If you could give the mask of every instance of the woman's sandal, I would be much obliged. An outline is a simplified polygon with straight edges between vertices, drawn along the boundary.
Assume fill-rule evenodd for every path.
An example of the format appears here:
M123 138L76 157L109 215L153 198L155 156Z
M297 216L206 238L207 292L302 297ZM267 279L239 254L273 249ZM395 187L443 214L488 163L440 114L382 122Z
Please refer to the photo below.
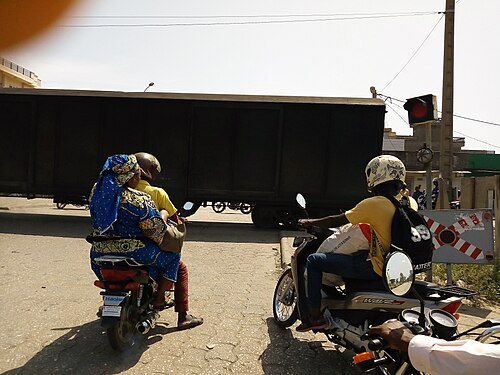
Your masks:
M178 329L181 330L192 328L197 326L203 324L203 318L199 318L192 315L188 314L184 320L177 325Z

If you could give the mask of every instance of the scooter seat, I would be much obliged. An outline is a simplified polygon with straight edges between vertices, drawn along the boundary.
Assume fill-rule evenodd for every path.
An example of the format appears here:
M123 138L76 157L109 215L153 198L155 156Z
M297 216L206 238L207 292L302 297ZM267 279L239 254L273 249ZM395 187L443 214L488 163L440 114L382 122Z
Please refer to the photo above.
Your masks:
M366 280L358 279L344 278L345 286L345 292L348 294L361 291L387 291L382 278L374 280Z

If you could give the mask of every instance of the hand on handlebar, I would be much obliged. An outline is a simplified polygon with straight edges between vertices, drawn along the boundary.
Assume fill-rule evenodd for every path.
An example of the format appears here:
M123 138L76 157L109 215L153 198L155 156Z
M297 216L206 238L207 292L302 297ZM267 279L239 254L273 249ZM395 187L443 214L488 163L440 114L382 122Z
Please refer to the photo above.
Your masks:
M411 331L400 322L396 320L390 320L379 326L370 327L369 332L370 335L379 336L383 338L388 343L390 347L399 351L407 352L409 344L414 335Z
M300 219L297 221L297 225L300 227L308 228L312 226L313 226L312 220L310 219Z

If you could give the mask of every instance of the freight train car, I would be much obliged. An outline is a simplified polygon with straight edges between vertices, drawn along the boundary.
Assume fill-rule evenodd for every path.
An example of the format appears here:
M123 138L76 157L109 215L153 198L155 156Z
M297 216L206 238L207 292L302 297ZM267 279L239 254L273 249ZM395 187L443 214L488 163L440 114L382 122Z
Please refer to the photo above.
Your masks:
M39 89L0 89L0 147L4 154L0 161L0 194L32 197L53 197L56 203L84 203L107 156L118 153L150 152L158 157L164 170L155 183L167 190L177 207L188 201L199 204L212 201L245 202L253 204L252 220L259 227L274 227L298 214L294 205L294 196L298 191L306 195L310 209L333 211L349 208L366 195L364 167L371 158L381 153L385 111L385 104L380 99L163 93L142 93Z

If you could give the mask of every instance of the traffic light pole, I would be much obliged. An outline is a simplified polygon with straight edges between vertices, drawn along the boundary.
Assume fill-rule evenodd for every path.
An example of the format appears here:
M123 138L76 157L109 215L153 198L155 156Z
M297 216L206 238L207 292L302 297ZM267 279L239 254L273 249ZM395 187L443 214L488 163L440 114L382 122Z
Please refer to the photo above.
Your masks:
M453 98L454 64L454 32L455 0L446 0L445 27L444 50L443 73L442 108L441 128L440 137L440 162L439 164L441 181L440 186L440 192L437 204L437 208L449 208L449 203L452 199L453 157Z

